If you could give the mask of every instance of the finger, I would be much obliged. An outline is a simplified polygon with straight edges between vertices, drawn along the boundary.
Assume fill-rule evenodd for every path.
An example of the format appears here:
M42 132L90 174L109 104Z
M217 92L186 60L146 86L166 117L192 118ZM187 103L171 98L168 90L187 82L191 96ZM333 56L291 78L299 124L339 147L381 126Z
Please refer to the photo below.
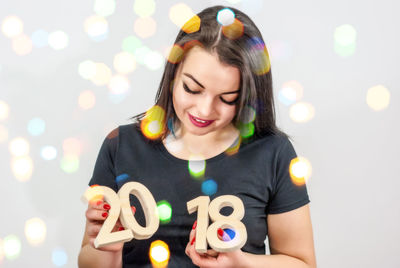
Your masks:
M108 212L105 210L92 209L88 209L86 212L86 216L87 220L92 222L95 221L104 221L108 216Z
M102 224L90 224L87 228L87 233L89 237L95 237L93 238L97 237L98 234L102 226Z
M210 250L207 250L206 254L211 257L215 257L214 258L218 257L219 254L220 253L212 249L208 249Z
M193 246L189 248L189 254L192 261L195 265L202 267L217 267L216 264L217 266L216 258L206 255L207 254L202 255L197 252L194 247L195 246Z

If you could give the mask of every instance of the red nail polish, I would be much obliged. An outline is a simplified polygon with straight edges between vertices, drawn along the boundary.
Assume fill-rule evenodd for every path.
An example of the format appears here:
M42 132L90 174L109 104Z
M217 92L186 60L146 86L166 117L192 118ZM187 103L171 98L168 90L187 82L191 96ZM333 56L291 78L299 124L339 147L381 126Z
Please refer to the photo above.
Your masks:
M191 242L191 244L192 246L195 241L195 236L194 236Z
M102 217L106 218L108 215L107 211L106 213L105 211L103 214L102 212Z
M135 206L131 206L132 212L135 213L136 211L136 210Z
M102 201L100 200L98 201L97 201L96 205L97 203L97 207L98 206L102 204Z
M119 231L125 230L124 227L119 227L118 230Z
M222 237L224 232L220 227L217 231L217 234Z
M193 229L195 229L197 226L197 220L196 220L193 225L192 228Z
M109 204L104 204L103 208L107 210L109 210L111 208Z

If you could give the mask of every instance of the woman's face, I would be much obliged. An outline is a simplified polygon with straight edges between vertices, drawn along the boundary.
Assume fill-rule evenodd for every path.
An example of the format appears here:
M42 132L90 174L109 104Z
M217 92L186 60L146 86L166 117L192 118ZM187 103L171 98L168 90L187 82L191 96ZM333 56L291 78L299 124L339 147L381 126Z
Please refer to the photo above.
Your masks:
M176 74L173 91L173 104L176 114L180 121L184 132L189 132L195 135L204 135L212 132L216 133L224 130L224 128L230 125L236 113L236 101L239 97L240 75L238 68L221 63L218 59L216 55L211 54L199 47L193 47L187 54L185 60L179 67Z

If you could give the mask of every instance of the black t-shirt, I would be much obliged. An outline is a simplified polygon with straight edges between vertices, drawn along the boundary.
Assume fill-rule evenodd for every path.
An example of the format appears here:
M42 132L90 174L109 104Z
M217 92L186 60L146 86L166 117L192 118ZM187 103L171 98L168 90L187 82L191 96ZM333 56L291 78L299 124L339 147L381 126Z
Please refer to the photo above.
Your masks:
M152 267L149 258L149 249L152 241L161 240L168 244L170 253L169 267L195 267L184 252L187 244L192 226L197 217L197 213L188 214L186 203L196 197L205 195L202 191L202 181L211 179L216 182L217 189L215 193L209 196L211 200L220 195L235 195L241 199L245 208L245 215L241 221L245 224L248 236L247 241L242 250L254 254L265 254L265 247L264 242L268 233L267 226L267 215L286 212L300 207L310 202L305 184L298 186L292 182L289 172L289 165L291 160L297 156L291 142L286 137L274 135L242 142L238 151L232 155L225 152L206 160L204 177L197 179L190 174L187 160L177 158L168 152L162 143L150 142L141 132L137 124L129 124L120 126L111 132L104 141L101 147L89 185L97 184L107 186L118 192L124 183L131 181L137 181L146 186L152 194L156 202L165 200L170 203L172 210L171 220L167 223L161 223L157 231L151 238L144 240L133 240L124 244L123 259L124 267ZM136 198L131 195L131 204L136 206L135 217L141 225L145 227L145 218L140 204ZM233 210L229 208L222 208L221 213L227 216Z

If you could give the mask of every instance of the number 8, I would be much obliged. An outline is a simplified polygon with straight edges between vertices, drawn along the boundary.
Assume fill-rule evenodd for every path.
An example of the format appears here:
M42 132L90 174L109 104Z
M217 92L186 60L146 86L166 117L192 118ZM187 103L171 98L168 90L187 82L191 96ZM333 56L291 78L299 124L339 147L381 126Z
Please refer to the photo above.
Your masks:
M151 237L157 230L159 226L159 220L156 203L151 193L143 184L136 182L128 182L118 191L118 195L111 188L104 186L97 186L88 188L82 198L85 201L89 201L95 197L100 195L104 196L104 200L110 204L111 208L108 217L104 222L94 242L96 248L107 245L112 243L129 241L133 238L140 239L146 239ZM136 195L144 211L146 222L146 228L139 225L133 215L131 209L129 197L130 194ZM119 217L126 230L114 232L111 232Z

